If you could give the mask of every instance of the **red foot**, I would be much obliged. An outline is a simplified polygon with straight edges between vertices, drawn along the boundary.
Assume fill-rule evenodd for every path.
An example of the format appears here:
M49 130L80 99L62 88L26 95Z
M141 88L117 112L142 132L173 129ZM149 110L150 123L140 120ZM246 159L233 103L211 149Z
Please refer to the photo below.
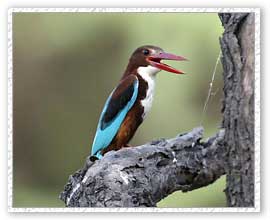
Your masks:
M133 146L129 144L125 144L124 147L131 147Z

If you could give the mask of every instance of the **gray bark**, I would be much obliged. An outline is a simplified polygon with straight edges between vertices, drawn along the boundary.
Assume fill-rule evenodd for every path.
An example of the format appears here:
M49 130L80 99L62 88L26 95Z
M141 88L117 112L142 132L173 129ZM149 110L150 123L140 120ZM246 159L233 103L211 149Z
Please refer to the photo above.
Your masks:
M69 178L69 181L60 197L69 207L154 207L158 201L175 191L180 190L184 192L199 188L200 187L209 185L225 173L225 168L224 159L226 152L223 143L224 130L222 130L213 137L204 142L200 141L203 134L203 128L197 128L189 133L180 135L175 138L167 140L163 139L156 141L134 148L125 148L118 151L109 152L100 160L92 162L88 158L85 168L77 172Z
M220 42L221 46L224 82L224 97L222 110L223 114L222 129L215 135L204 142L202 141L203 129L197 128L190 132L168 140L163 139L133 148L125 148L118 151L109 152L100 160L92 162L87 158L84 168L78 171L70 177L60 197L68 207L154 207L159 201L175 191L180 190L184 192L199 188L211 184L223 174L227 174L227 182L226 193L228 206L235 207L245 207L254 206L254 73L254 14L240 13L224 13L219 15L225 30Z
M226 130L225 137L225 146L228 152L227 189L226 187L227 202L228 206L235 207L248 207L254 206L254 74L255 76L254 65L255 58L254 47L255 32L254 21L254 13L239 13L227 14L228 13L219 15L225 30L220 42L223 56L222 57L224 84L223 126Z

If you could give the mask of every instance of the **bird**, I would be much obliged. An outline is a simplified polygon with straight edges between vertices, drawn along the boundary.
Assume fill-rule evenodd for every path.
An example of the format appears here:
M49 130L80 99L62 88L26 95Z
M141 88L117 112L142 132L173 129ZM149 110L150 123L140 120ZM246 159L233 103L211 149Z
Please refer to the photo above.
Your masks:
M164 60L187 61L185 57L164 52L164 50L159 47L150 45L146 45L137 48L132 54L123 75L120 80L119 84L115 87L107 99L100 116L92 146L90 157L92 161L100 159L108 152L114 150L118 150L125 147L130 147L129 143L138 128L145 119L151 108L154 96L156 74L162 70L177 74L184 74L184 72L176 69L160 61Z

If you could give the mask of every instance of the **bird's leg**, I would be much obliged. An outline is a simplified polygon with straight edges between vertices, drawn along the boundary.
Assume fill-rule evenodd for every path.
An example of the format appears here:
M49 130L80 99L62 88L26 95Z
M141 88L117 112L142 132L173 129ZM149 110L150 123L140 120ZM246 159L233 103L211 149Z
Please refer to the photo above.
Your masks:
M133 146L129 144L126 144L122 147L133 147Z

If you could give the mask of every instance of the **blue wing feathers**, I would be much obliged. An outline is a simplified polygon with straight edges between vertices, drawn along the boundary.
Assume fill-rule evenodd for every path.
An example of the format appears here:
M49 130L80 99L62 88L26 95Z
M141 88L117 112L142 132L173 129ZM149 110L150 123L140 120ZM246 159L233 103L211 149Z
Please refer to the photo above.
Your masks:
M127 100L124 99L124 104L123 101L123 97L121 100L121 95L120 93L119 99L120 101L115 103L123 104L122 105L118 112L113 112L113 118L106 117L108 111L112 110L108 110L108 106L112 107L111 104L112 104L111 100L114 93L117 88L113 90L113 91L107 99L100 117L95 137L93 142L91 155L96 155L99 159L101 156L100 151L106 148L111 142L117 133L125 117L131 108L134 104L137 98L138 92L138 87L139 83L137 78L135 75L132 85L133 90L131 94L131 98L127 98L129 99ZM109 118L109 121L106 121L106 118Z

